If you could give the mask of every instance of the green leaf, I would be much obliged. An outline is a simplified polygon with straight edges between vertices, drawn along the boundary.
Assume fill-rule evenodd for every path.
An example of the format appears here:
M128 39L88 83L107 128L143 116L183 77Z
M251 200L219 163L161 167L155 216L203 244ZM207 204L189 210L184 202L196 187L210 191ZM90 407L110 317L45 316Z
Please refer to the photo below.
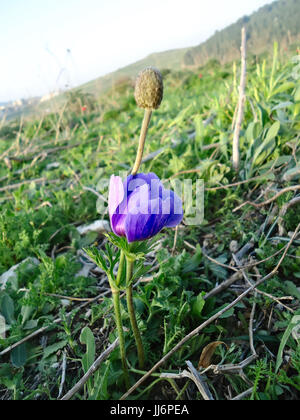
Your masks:
M109 398L108 386L109 376L111 364L109 360L107 360L103 365L101 370L99 370L95 376L95 385L92 392L89 396L89 400L108 400Z
M272 111L270 112L274 112L273 111L286 108L294 104L292 103L294 102L288 101L284 102L282 102L278 104L270 110Z
M90 231L82 237L80 238L79 242L79 246L83 248L84 248L94 243L96 240L98 236L98 233L96 232Z
M23 305L21 309L22 321L22 325L24 325L29 319L31 315L35 309L33 306L27 305Z
M299 85L295 93L294 98L295 102L300 102L300 87Z
M86 345L86 353L82 358L82 364L85 374L87 371L93 363L95 359L95 341L94 336L92 332L89 327L84 327L80 335L80 341L81 343Z
M206 301L205 302L204 295L205 297L205 292L201 292L194 300L192 304L192 314L200 318Z
M292 332L295 327L299 326L300 322L300 314L294 316L293 317L290 322L283 335L281 340L277 356L275 369L275 373L277 373L283 361L283 352L289 338Z
M27 354L26 343L23 343L19 345L11 351L10 360L13 365L18 368L24 366L26 362L27 358Z
M86 345L86 352L83 356L81 361L84 373L86 373L95 360L95 339L93 334L89 327L84 327L81 332L80 337L80 341L81 343ZM93 378L90 378L87 383L87 386L89 391L89 395L93 395L94 383Z
M260 168L259 172L263 174L265 171L269 171L271 167L272 168L276 168L285 164L288 164L291 160L292 159L290 155L283 155L275 159L270 160L262 166ZM269 179L274 179L274 173L272 177Z
M10 325L11 324L15 321L14 316L14 303L12 299L7 293L3 293L0 303L0 311L4 317L6 321L6 323Z
M250 146L254 141L257 137L258 138L261 132L261 124L256 122L251 122L248 126L245 134L247 142L248 142Z
M213 262L210 261L206 264L208 264L208 267L217 278L220 279L225 280L227 277L227 270L223 267ZM222 263L226 262L221 258L223 257L219 257L215 259L221 263Z
M297 299L300 300L300 292L295 284L291 281L285 281L285 283L284 283L286 287L286 293L287 293L293 296Z
M263 142L258 146L256 150L254 148L254 156L253 154L251 169L252 169L256 166L260 166L271 154L274 150L276 146L276 143L275 138L277 135L279 131L280 127L280 124L277 120L270 128L268 131L266 136Z
M268 132L264 141L264 143L268 143L271 140L277 136L280 128L280 122L276 121L270 128L268 131Z
M195 141L198 143L199 143L201 149L202 149L204 136L205 128L203 123L202 116L199 114L197 114L194 118L195 129L196 131Z
M179 113L173 120L169 125L168 129L175 125L178 126L180 126L186 117L187 114L190 110L193 105L191 104L189 104L186 108L182 109Z
M269 115L267 111L262 105L258 104L257 105L259 111L261 124L263 127L267 123L269 119Z
M103 253L99 251L96 247L92 247L94 248L87 249L83 249L92 261L104 271L108 274L109 270L104 257Z
M28 330L36 328L38 324L38 320L29 320L24 324L23 328L24 330Z
M295 178L299 178L300 176L300 165L298 165L290 169L285 172L282 178L282 180L288 182L294 179Z
M285 92L294 88L295 87L295 83L293 82L288 82L281 84L278 88L274 90L271 97L275 96L276 94Z
M59 350L65 347L67 343L67 340L63 340L46 347L44 351L43 358L44 359L45 359L51 355L55 353Z
M220 316L219 318L222 319L231 318L229 317L233 316L234 312L234 308L230 308L229 310L225 312L221 315Z
M196 251L192 258L185 263L182 271L183 273L187 273L193 271L197 268L198 268L202 260L202 252L201 248L199 244L197 244Z
M115 246L120 249L121 249L125 252L129 252L129 245L125 237L120 237L116 235L112 232L105 234L106 238Z
M0 314L0 338L5 338L6 332L8 328L7 327L5 318Z

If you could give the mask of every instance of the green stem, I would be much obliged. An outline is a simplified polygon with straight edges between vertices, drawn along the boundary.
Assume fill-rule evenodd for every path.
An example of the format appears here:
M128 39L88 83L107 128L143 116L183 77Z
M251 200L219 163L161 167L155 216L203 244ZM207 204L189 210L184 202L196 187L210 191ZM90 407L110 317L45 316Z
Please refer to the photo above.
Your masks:
M125 259L125 255L123 251L124 250L121 250L120 257L119 266L116 278L116 284L119 288L122 277L122 274L124 266Z
M132 175L136 175L138 171L141 164L146 136L150 121L151 117L152 111L151 109L145 109L144 117L143 121L139 140L139 144L135 162L134 166L131 173Z
M123 328L121 315L120 298L120 290L112 288L113 303L115 315L117 330L119 338L119 344L120 352L126 387L129 388L129 376L126 358L125 343ZM125 260L124 252L121 252L119 266L116 280L116 284L118 287L121 280L121 278Z
M121 356L122 365L124 373L126 387L129 388L129 378L125 349L125 342L122 323L120 305L120 292L115 291L114 290L112 294L113 298L113 301L117 328L119 339L120 354Z
M137 348L139 364L140 369L143 369L145 360L144 350L142 341L135 314L133 299L132 277L133 271L133 266L134 262L128 258L126 258L127 265L126 270L126 294L127 304L131 325L135 340Z

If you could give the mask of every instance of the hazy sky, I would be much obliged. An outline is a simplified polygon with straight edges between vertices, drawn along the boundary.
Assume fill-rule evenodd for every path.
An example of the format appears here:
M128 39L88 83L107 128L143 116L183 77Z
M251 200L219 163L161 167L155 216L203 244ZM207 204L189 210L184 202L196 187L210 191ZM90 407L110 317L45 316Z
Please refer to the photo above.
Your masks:
M208 38L218 29L222 29L244 15L251 13L272 0L103 0L0 0L0 102L44 94L67 85L72 87L108 73L145 57L151 53L170 49L197 45Z

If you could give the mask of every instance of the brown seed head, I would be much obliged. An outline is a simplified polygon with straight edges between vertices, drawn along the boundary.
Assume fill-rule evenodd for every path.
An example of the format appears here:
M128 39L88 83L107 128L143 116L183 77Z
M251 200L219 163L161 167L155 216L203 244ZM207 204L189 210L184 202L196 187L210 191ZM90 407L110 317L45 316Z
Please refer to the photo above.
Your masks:
M156 109L159 107L163 97L163 82L161 73L156 68L152 67L148 67L141 71L138 76L136 81L134 94L137 105L142 108L152 109Z

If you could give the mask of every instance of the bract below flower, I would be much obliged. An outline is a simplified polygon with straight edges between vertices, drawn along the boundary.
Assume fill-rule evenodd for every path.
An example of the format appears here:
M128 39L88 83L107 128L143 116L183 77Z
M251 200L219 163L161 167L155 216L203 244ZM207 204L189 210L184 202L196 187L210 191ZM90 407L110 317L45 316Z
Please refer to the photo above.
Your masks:
M154 236L166 227L175 227L181 222L183 215L182 201L173 191L165 189L162 183L155 173L140 174L128 176L123 183L121 177L113 175L110 179L109 192L109 213L112 230L117 236L126 236L128 242L142 241Z

